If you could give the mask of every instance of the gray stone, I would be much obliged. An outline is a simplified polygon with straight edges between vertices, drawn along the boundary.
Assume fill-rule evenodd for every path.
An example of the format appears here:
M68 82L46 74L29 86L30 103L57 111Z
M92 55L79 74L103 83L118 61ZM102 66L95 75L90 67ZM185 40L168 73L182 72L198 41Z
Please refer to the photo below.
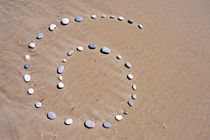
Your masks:
M129 112L125 111L124 114L127 115L128 113Z
M84 127L90 128L94 128L95 127L95 123L94 122L90 120L86 120L84 124L86 126Z
M37 36L37 39L41 39L45 36L44 35L43 33L39 33Z
M127 102L130 107L134 106L133 105L132 101L129 101Z
M130 97L133 97L131 98L135 100L137 96L135 95L137 94L134 94Z
M48 112L47 117L49 118L47 119L54 120L56 118L56 114L53 112Z
M71 50L66 54L69 56L73 55L74 51L72 50Z
M62 73L64 70L64 66L62 65L60 65L57 70L58 75L59 74L63 74Z
M111 128L111 123L109 122L105 122L104 124L103 122L103 127L107 128Z
M96 49L96 44L92 43L87 46L91 49Z
M81 22L83 19L83 17L77 16L75 19L76 22Z
M125 65L127 68L131 68L133 66L128 62L126 62Z
M112 51L107 47L103 47L102 49L101 47L101 52L105 54L108 54Z

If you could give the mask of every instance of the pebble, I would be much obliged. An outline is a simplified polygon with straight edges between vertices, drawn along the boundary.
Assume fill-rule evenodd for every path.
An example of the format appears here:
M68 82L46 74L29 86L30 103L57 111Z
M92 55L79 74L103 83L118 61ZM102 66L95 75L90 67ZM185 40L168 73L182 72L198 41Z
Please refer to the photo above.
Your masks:
M133 75L132 74L128 74L127 77L130 81L131 80L133 79Z
M115 58L120 59L122 58L120 55L116 55L118 56Z
M83 51L84 48L82 46L78 46L77 49L79 51Z
M137 88L135 84L133 86L132 84L132 89L135 90L137 89L135 88Z
M35 94L34 93L34 89L33 88L29 88L27 91L29 95Z
M58 26L55 24L50 24L49 30L52 31Z
M59 74L63 73L64 69L64 66L62 65L60 65L57 70L58 75Z
M133 66L128 62L126 62L125 65L127 68L131 68Z
M143 29L143 26L140 24L138 24L139 29Z
M134 106L133 105L132 101L129 101L127 102L130 107Z
M95 123L94 122L90 120L86 120L84 124L87 128L94 128L95 127Z
M29 82L31 79L30 75L26 74L25 73L24 78L25 82Z
M114 16L110 16L111 19L114 19L116 17Z
M45 36L44 35L43 33L39 33L37 36L37 39L41 39Z
M119 16L118 19L119 21L123 21L125 19L121 16Z
M130 20L129 18L128 23L133 24L134 21L131 19Z
M61 89L65 86L64 85L62 82L59 82L57 85L58 88Z
M62 26L63 25L67 25L69 23L69 19L67 18L63 18L61 21Z
M35 105L36 108L38 108L42 107L42 103L40 102L36 102Z
M58 78L61 82L63 79L63 78L60 74Z
M25 59L28 60L30 60L30 55L25 55Z
M25 64L24 67L26 69L30 68L29 67L29 64Z
M119 115L115 116L115 119L118 121L122 120L122 115Z
M96 49L96 44L92 43L87 46L91 49Z
M56 114L53 112L48 112L47 117L49 118L47 119L54 120L56 118Z
M81 22L83 19L83 17L77 16L75 19L76 22Z
M105 18L107 16L104 14L100 17Z
M62 59L62 62L65 63L67 62L67 59L63 58L65 59Z
M125 111L124 114L127 115L128 113L129 112Z
M104 124L103 122L103 127L107 128L111 128L111 123L109 122L105 122Z
M37 45L33 42L32 41L29 45L29 48L34 49L36 46Z
M138 95L134 94L130 97L133 97L131 98L135 100L137 96Z
M69 56L73 55L74 51L72 50L71 50L66 54Z
M73 123L73 119L70 118L66 120L65 123L67 125L69 125Z
M96 18L96 15L92 15L91 18L94 19Z
M101 47L101 52L105 54L108 54L112 51L107 47L103 47L102 49Z

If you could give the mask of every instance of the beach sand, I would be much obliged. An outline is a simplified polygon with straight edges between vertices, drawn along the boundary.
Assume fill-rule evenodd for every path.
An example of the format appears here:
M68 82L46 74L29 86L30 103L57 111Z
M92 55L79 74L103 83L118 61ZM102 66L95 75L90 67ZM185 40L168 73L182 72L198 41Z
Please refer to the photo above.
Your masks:
M210 60L210 45L209 41L210 33L210 2L206 0L201 1L193 0L178 1L162 0L157 1L151 0L138 0L130 1L108 0L104 1L90 0L65 0L61 1L57 0L30 1L26 0L12 1L0 0L0 67L1 80L0 85L0 140L7 140L81 140L88 140L92 139L105 140L210 140L210 134ZM63 75L64 89L57 89L58 77L56 71L63 58L67 58ZM84 46L84 52L77 52L69 58L66 53L80 45ZM96 128L90 129L84 128L83 122L88 119L93 120L96 124ZM111 48L111 54L105 56L99 52L102 45ZM137 94L137 99L133 102L134 106L130 109L127 103L132 93ZM114 116L124 111L130 112L127 116L123 115L123 119L119 122L114 120ZM48 120L46 114L50 111L54 111L58 117L54 120ZM70 21L69 25L63 27L59 22L64 17L68 17ZM102 123L109 120L112 124L112 128L108 129L102 128ZM32 76L29 83L24 83L23 76L26 72ZM71 126L64 125L64 121L70 117L75 121ZM77 16L81 16L85 19L78 24L72 20ZM86 46L90 43L97 43L97 49L91 50ZM57 24L57 28L52 32L47 29L51 23ZM110 19L109 15L123 16L125 20ZM35 108L34 103L38 101L42 101L43 107L39 109ZM35 92L32 96L27 94L27 89L31 87L35 88ZM33 40L37 45L34 50L29 49L28 45ZM39 32L44 32L44 38L40 40L35 39ZM132 64L132 69L126 69L123 64L128 61ZM134 79L130 81L125 76L130 73L134 74ZM27 54L31 55L31 60L27 62L23 57ZM131 84L137 84L137 91L131 90ZM30 67L27 71L22 67L29 62ZM135 24L128 24L127 19L133 19ZM93 14L98 16L94 20L89 17ZM138 29L137 24L142 24L144 29ZM122 56L121 60L115 59L118 54ZM107 14L106 18L101 18L101 14Z

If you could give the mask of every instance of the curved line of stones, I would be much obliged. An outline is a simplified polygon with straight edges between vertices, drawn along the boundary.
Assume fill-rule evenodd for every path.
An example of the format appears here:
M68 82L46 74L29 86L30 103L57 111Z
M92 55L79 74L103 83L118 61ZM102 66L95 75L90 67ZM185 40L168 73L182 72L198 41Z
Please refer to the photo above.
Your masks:
M86 120L84 123L84 124L87 128L91 128L95 127L95 123L94 122L90 120ZM54 120L56 118L56 114L53 112L48 112L47 116L50 120ZM112 51L108 48L106 47L102 47L104 48L101 48L101 53L108 54ZM31 78L32 77L28 74L24 74L24 78L25 82L30 82ZM65 25L69 24L69 20L68 18L63 18L61 21L62 26L63 25ZM62 65L58 67L57 71L60 75L64 70L64 66ZM109 122L104 122L102 127L109 128L111 127L111 123ZM56 24L52 24L49 26L49 30L52 31L58 26ZM73 123L73 119L69 118L64 123L67 125L69 125ZM77 16L74 20L77 22L79 22L83 21L83 17ZM31 42L28 46L29 48L34 49L36 46L37 45L33 42ZM33 88L29 88L27 91L29 95L31 95L35 92ZM42 107L42 102L36 102L35 105L36 108L38 108ZM44 37L44 33L40 33L37 35L37 39L41 39ZM57 86L61 90L64 86L65 85L61 82L59 82ZM115 118L118 122L119 121L122 119L122 115L116 115ZM91 49L95 49L97 45L93 44L89 44L89 48ZM125 62L125 67L130 68L132 67L130 63L129 62ZM132 80L133 79L133 75L132 74L128 74L127 76L128 80ZM71 50L66 54L69 56L71 56L74 52L75 51ZM76 48L78 51L82 51L84 47L80 46ZM130 107L134 106L133 105L133 104L131 100L130 100L127 102ZM134 21L132 19L128 19L128 23L132 25ZM118 19L119 21L123 21L125 19L121 16L119 16ZM25 59L28 60L30 60L30 55L25 55ZM29 64L25 64L24 67L25 69L29 69ZM134 83L132 86L133 91L134 90L136 90L136 86ZM130 97L133 99L136 99L136 94L134 94ZM96 15L92 15L91 17L92 19L96 19L97 16ZM61 81L62 81L63 77L61 75L57 78ZM140 24L138 24L138 28L141 29L144 27ZM119 55L115 57L118 59L121 59L121 56ZM61 61L64 63L68 60L64 59ZM122 113L126 115L129 113L126 111ZM106 18L106 15L102 15L101 18ZM115 18L114 16L110 16L110 19L114 19Z

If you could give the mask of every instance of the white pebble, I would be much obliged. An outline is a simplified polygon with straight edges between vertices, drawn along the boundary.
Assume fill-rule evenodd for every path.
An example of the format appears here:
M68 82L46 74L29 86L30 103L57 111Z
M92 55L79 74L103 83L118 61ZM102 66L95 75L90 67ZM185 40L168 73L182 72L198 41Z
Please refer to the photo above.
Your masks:
M94 19L96 18L96 15L92 15L91 18Z
M27 91L29 95L35 94L34 93L34 89L33 88L29 88Z
M49 30L52 31L58 26L55 24L50 24Z
M84 48L82 46L78 46L77 49L79 51L83 51Z
M66 54L69 56L73 55L74 51L75 50L71 50Z
M138 24L139 29L143 29L143 26L140 24Z
M33 42L32 41L29 45L29 48L34 49L36 46L37 45Z
M121 16L119 16L118 19L119 21L123 21L125 19Z
M65 59L62 59L62 62L65 63L67 62L67 59L63 58Z
M57 78L61 81L63 80L63 77L61 75Z
M111 15L110 18L113 19L116 17Z
M28 60L30 60L30 55L25 55L25 59Z
M133 97L131 98L135 100L137 97L136 93L135 95L134 93L131 97Z
M38 108L42 107L42 103L40 102L36 102L35 105L36 108Z
M67 125L69 125L73 123L73 120L70 118L66 120L65 123Z
M127 77L130 81L131 80L133 79L133 75L132 74L128 74Z
M122 57L119 55L117 55L117 59L121 59Z
M119 115L115 116L115 119L118 121L122 120L122 115Z
M31 79L30 75L26 74L25 73L24 78L25 82L29 82Z
M64 84L61 82L59 82L57 86L60 90L61 89L64 87Z
M135 88L137 88L135 84L133 86L132 84L132 89L135 90L137 89Z
M67 25L69 23L69 19L67 18L63 18L61 21L62 25Z
M105 18L107 16L104 14L100 17Z

